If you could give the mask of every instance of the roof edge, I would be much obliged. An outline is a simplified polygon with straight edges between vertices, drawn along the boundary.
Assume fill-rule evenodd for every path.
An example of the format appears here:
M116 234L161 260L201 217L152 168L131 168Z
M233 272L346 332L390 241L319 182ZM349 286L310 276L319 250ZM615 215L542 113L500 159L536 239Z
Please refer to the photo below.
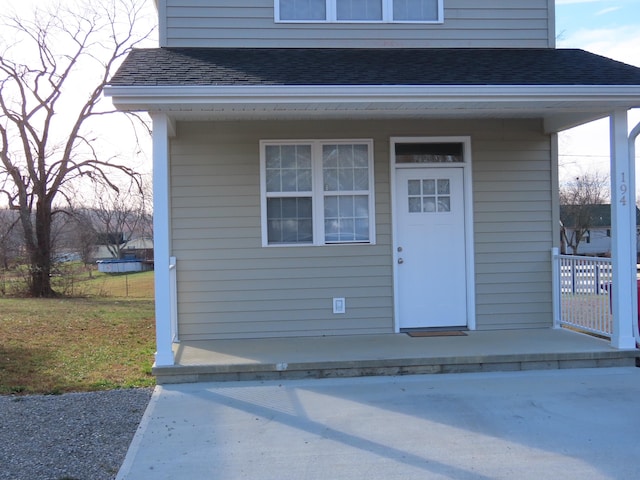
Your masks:
M337 102L342 101L372 101L399 100L410 101L412 98L431 101L453 99L496 101L502 99L507 101L522 100L558 100L564 98L572 100L596 100L601 101L608 98L619 100L627 97L636 106L640 106L640 85L534 85L430 85L426 86L404 85L344 85L328 86L324 85L284 86L274 85L256 86L117 86L107 85L104 90L105 95L113 98L115 103L118 99L161 100L163 104L174 99L183 102L209 103L207 100L217 103L226 100L281 101L286 98L289 102L304 101Z

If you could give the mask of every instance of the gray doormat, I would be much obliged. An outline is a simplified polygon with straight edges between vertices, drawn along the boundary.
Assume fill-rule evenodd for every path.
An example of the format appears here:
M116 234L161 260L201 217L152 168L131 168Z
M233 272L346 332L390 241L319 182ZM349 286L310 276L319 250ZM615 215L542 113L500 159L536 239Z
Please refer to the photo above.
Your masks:
M468 336L464 331L454 331L409 331L405 333L411 337L430 337L453 336Z

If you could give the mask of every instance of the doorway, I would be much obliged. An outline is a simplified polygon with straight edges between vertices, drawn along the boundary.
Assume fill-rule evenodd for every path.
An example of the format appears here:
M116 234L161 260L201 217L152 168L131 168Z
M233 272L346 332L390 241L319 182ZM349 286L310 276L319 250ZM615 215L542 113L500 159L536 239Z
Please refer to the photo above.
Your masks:
M396 329L460 328L470 326L473 288L469 270L472 249L469 244L470 204L466 186L471 184L464 177L471 174L465 166L465 145L461 142L424 141L416 144L413 140L397 139L392 144L392 159L394 163L394 257L396 320Z

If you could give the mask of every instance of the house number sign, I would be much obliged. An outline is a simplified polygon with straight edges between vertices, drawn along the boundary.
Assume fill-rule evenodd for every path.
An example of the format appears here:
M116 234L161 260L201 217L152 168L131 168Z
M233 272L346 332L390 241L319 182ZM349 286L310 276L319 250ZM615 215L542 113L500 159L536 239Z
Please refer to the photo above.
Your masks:
M626 206L627 204L627 193L628 189L627 184L625 180L625 174L626 173L622 172L619 184L620 199L619 201L621 205Z

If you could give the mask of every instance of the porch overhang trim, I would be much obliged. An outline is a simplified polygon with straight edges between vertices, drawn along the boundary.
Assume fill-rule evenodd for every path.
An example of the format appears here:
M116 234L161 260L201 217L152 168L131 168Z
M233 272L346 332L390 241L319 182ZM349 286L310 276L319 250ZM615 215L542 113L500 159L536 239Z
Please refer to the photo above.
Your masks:
M197 104L220 104L244 102L277 103L314 103L357 102L378 103L403 101L408 102L416 101L443 102L464 100L470 102L515 102L546 101L597 102L610 101L626 103L631 108L640 107L640 86L504 86L498 85L484 86L473 85L469 86L269 86L222 86L160 86L156 87L122 86L106 86L105 95L113 98L114 105L119 106L133 105L148 106L192 103Z

